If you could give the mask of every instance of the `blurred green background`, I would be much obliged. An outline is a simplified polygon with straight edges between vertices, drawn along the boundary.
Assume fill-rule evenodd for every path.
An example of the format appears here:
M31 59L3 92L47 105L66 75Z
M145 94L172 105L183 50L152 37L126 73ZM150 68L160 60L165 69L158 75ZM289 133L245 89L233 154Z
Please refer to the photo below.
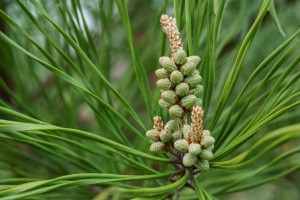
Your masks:
M124 97L139 115L147 128L151 127L151 117L157 114L163 115L167 119L167 113L158 107L159 92L155 85L156 79L154 72L158 67L158 58L163 55L170 55L167 41L161 30L159 19L163 12L175 16L173 1L145 0L131 0L127 2L134 43L137 49L137 54L149 80L152 92L151 97L152 104L154 109L149 113L140 93L127 38L116 6L114 1L81 1L81 11L75 9L76 1L44 1L39 1L58 25L72 36L97 67ZM100 110L100 114L95 116L92 109L78 91L20 52L1 41L0 46L1 105L9 106L21 112L53 124L65 127L80 129L92 132L103 132L105 137L115 139L115 135L109 134L107 121L112 119L103 119L106 115L105 111ZM214 87L207 116L208 121L213 115L221 93L222 88L230 71L242 41L256 17L262 1L228 0L225 7L216 50L217 56ZM300 21L300 0L275 0L274 4L278 18L278 22L271 14L267 13L247 55L237 84L229 101L231 103L256 67L279 45L299 29ZM269 183L259 187L227 196L221 196L220 199L263 199L267 200L300 199L300 172L298 171L284 177L281 181ZM97 77L76 54L54 27L33 8L31 15L36 17L46 31L50 39L60 46L63 50L80 68L84 73L91 85L103 99L110 103L135 126L136 124L125 111L124 106L109 97L107 89L99 82ZM71 70L69 65L32 22L20 7L12 0L1 0L0 5L2 10L14 19L35 41L46 49L60 66L76 78L81 78ZM39 50L33 45L17 30L10 26L0 17L0 30L38 57L45 59ZM265 131L299 122L299 110L294 110L287 119L279 120L263 129ZM202 34L197 36L199 40L196 51L199 56L203 58L208 37L205 25L195 28L203 29ZM177 19L184 43L184 48L187 48L187 35L184 17L184 10L181 11L181 18ZM275 150L280 154L293 146L299 146L299 141L293 141ZM144 144L140 144L138 139L132 139L133 145L140 149L144 149ZM131 139L133 135L125 126L120 125L121 129L125 131ZM260 92L268 91L273 82L268 82ZM6 171L0 172L0 177L8 177L12 175ZM243 146L236 154L249 147L250 143ZM264 78L265 74L260 74L257 80ZM85 19L86 24L82 21L80 11ZM254 141L259 134L250 139ZM203 76L204 84L207 77ZM271 158L266 157L264 162ZM180 4L184 1L176 1ZM105 166L108 170L111 166Z

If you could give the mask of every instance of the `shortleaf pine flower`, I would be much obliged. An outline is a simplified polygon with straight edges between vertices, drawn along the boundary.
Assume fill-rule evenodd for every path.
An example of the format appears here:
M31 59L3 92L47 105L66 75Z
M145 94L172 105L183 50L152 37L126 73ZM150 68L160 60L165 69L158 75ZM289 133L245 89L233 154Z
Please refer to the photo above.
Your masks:
M154 128L146 132L146 136L151 142L150 151L157 153L171 153L179 159L175 163L181 163L182 169L189 168L191 171L197 168L203 171L209 170L209 162L213 157L213 151L215 139L211 135L210 130L203 130L203 123L204 111L202 107L202 96L204 88L200 83L202 79L198 70L197 66L201 60L198 56L187 56L186 52L183 50L182 41L174 18L166 15L162 15L160 20L162 29L167 35L169 39L171 52L171 56L164 56L159 59L161 67L155 71L158 80L156 84L161 93L161 97L158 102L161 107L167 109L172 119L165 124L160 116L154 116Z

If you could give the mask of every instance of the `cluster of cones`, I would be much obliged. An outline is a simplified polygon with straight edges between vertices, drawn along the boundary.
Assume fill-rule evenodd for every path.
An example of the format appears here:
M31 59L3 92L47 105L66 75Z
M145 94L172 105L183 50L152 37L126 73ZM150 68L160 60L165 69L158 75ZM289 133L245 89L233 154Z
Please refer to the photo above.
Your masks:
M180 158L180 162L186 167L195 167L203 171L207 171L209 168L209 160L213 158L213 154L212 152L214 145L215 141L208 130L202 130L203 112L202 108L200 106L196 106L192 108L191 116L192 122L190 125L175 119L169 121L164 125L162 120L159 116L154 117L154 126L152 130L147 131L146 135L152 143L150 147L150 151L158 153L161 152L170 152Z
M167 57L165 56L160 58L159 61L162 67L154 72L159 80L157 82L157 87L161 89L161 98L159 101L159 105L163 107L168 109L171 116L175 118L181 118L187 113L191 111L192 107L197 105L201 106L202 102L200 97L202 94L203 88L200 84L202 79L199 72L196 68L200 61L200 57L196 56L191 56L187 58L184 50L179 50L178 52L174 53L172 57Z
M186 52L183 50L181 37L177 27L175 18L170 17L167 15L161 15L160 22L163 30L167 35L169 40L172 57L163 56L159 60L161 67L155 73L158 79L157 86L161 91L161 99L158 101L160 106L167 109L170 115L173 119L164 124L160 116L154 117L154 124L153 129L147 131L146 135L152 143L149 149L153 152L170 152L178 158L180 163L184 166L192 169L196 168L206 172L209 168L209 160L213 158L214 139L208 130L203 130L203 117L204 113L202 107L202 102L201 97L203 92L203 88L200 84L202 78L196 68L200 61L200 57L196 56L191 56L187 57ZM190 125L187 121L191 121Z

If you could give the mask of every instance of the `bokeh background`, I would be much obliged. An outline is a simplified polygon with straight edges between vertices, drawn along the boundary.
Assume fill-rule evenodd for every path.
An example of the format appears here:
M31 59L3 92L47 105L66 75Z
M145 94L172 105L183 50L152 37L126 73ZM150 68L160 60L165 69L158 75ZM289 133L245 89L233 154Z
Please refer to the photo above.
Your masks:
M158 58L163 55L169 55L168 43L161 30L159 20L162 13L175 16L173 1L147 0L131 0L127 2L133 37L137 51L150 83L154 105L154 110L148 113L140 93L127 38L114 1L81 1L82 13L86 21L84 23L78 10L74 10L75 1L46 1L40 0L40 2L54 20L79 43L97 67L134 108L147 126L151 126L150 116L161 113L166 119L167 113L158 107L159 92L155 85L156 79L154 72L158 65ZM1 83L0 91L1 105L8 105L17 110L56 125L96 132L107 132L106 121L94 115L93 111L76 90L31 59L19 51L1 41L0 46L0 71ZM215 91L212 95L208 117L213 115L223 85L233 64L240 45L256 17L262 1L228 0L225 7L217 45L216 56L217 56L215 82ZM235 97L259 63L265 58L280 44L299 29L300 23L300 0L274 0L274 4L278 18L274 18L271 13L267 13L247 55L237 84L231 98ZM262 199L267 200L300 199L300 172L298 171L286 176L282 179L253 189L225 196L219 199ZM67 72L73 73L66 62L38 29L14 0L0 0L0 8L10 16L38 43L46 49ZM46 31L49 37L63 49L70 58L78 64L89 80L92 85L103 99L113 102L95 75L75 53L53 26L34 9L32 9L32 15L36 17ZM45 59L39 50L34 46L17 30L9 25L0 17L0 30L38 57ZM278 127L299 122L299 111L295 109L288 119L279 121L266 127L262 131L274 130L274 126ZM202 30L196 55L203 57L207 40L207 32ZM176 20L182 22L178 25L181 32L185 48L187 34L184 20ZM284 152L292 146L300 145L299 141L292 141L277 149L277 153ZM13 171L5 170L0 168L0 178L16 176ZM127 115L119 103L114 103L114 107L123 115ZM26 146L20 146L26 151L33 151ZM113 138L115 137L107 133L104 137ZM242 148L246 149L252 144L250 143ZM36 170L37 175L45 172ZM268 90L269 86L265 84L264 89ZM181 18L185 18L183 9ZM257 80L264 78L263 74ZM26 166L21 170L27 171ZM138 141L133 142L138 146ZM199 28L205 30L205 26ZM265 161L271 158L266 157Z

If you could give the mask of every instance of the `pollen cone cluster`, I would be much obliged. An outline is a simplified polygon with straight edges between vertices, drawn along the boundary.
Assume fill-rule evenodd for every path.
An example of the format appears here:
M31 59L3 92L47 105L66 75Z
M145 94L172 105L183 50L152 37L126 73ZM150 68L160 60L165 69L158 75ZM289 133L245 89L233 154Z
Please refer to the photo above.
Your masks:
M158 101L160 106L167 109L170 115L173 119L164 124L162 120L159 116L154 117L154 124L153 129L147 131L146 135L152 143L149 149L153 152L170 152L177 156L185 167L193 167L198 168L203 171L209 170L209 160L213 158L213 149L215 140L211 135L210 130L203 130L203 120L204 112L202 108L202 98L203 88L200 84L202 78L196 68L200 61L200 57L196 56L191 56L187 57L186 53L182 47L182 40L176 24L176 20L166 15L162 15L160 20L163 30L168 36L170 44L170 48L172 53L171 57L164 56L159 59L161 68L157 69L155 73L158 79L157 86L161 91L161 99ZM190 125L187 121L191 121Z
M201 99L203 88L200 84L202 79L199 72L196 68L200 61L200 57L194 56L187 57L184 50L179 50L170 57L165 56L160 58L159 62L162 68L157 69L155 73L158 79L157 83L157 87L161 90L161 98L159 101L159 105L164 108L168 109L170 115L175 118L182 118L186 114L191 111L192 107L197 105L201 107L202 103Z
M186 167L190 167L194 166L206 172L209 168L209 161L214 157L212 152L214 145L215 139L211 135L210 130L202 130L203 124L203 110L201 106L196 106L192 108L191 117L192 124L183 123L176 119L173 119L169 121L164 125L161 118L157 116L154 119L154 128L146 132L146 136L149 138L152 143L150 147L150 151L157 153L165 152L171 150L169 149L174 149L177 153L182 155L182 164Z
M146 132L146 136L150 139L152 143L150 147L150 150L153 152L162 152L167 150L168 143L173 142L176 137L176 130L178 129L178 125L175 120L171 120L164 125L161 118L159 116L155 116L154 119L154 124L153 129L150 130Z
M194 165L205 172L209 169L209 165L208 161L212 159L213 155L212 151L214 146L215 139L211 135L210 130L202 130L203 124L203 109L199 106L194 106L191 114L191 118L192 122L191 125L187 124L183 125L182 131L183 139L177 140L174 144L175 149L180 152L185 153L182 160L183 164L187 167L190 167Z
M195 105L201 106L202 102L200 97L202 96L203 88L200 84L202 79L199 72L196 68L199 63L201 59L197 56L193 56L187 57L186 53L182 47L182 41L180 37L180 34L176 25L176 20L173 18L166 15L162 15L160 20L163 30L168 36L172 53L172 57L164 56L159 59L160 66L162 67L154 71L158 79L156 86L161 90L161 98L159 101L159 105L164 108L168 109L170 115L175 118L183 118Z

